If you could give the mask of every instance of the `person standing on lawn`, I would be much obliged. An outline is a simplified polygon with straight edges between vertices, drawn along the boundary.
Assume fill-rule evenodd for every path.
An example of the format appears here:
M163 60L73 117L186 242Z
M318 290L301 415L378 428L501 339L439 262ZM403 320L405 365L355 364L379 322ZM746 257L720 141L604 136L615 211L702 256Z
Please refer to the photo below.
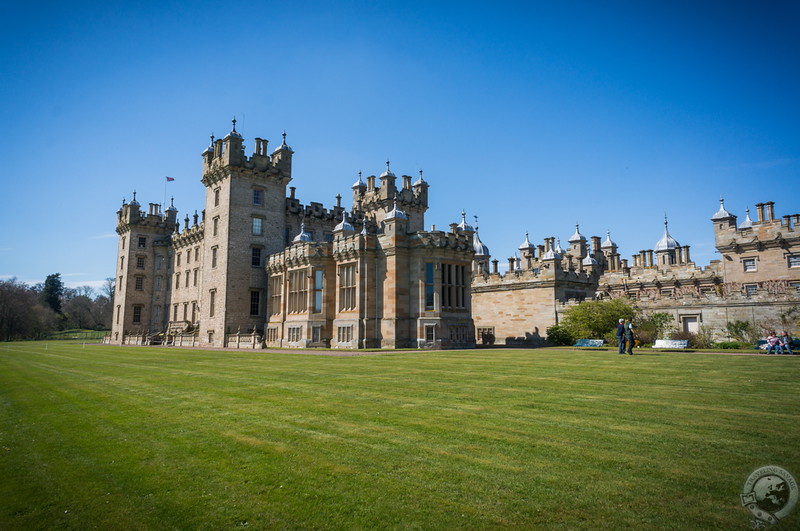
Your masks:
M625 326L625 332L627 347L627 353L630 355L634 355L632 350L634 346L635 336L634 331L633 322L631 319Z
M625 330L624 319L619 319L617 328L616 333L616 337L618 341L618 354L625 354Z

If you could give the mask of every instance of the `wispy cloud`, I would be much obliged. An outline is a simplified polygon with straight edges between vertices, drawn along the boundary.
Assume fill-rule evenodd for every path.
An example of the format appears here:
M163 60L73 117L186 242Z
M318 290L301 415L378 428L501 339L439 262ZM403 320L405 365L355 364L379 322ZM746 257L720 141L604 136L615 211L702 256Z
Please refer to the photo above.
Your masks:
M116 238L119 236L115 233L103 233L91 237L90 239L107 239Z

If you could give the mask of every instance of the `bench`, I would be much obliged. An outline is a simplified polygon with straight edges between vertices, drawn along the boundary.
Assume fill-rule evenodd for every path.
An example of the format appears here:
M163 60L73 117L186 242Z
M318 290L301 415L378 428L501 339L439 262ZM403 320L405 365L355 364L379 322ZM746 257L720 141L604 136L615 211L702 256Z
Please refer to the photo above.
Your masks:
M688 340L656 340L653 345L652 349L686 349L688 345Z
M601 339L580 339L572 346L580 348L596 348L603 347L605 341Z
M767 341L764 339L757 340L756 344L753 348L757 350L765 350L769 347L767 347Z

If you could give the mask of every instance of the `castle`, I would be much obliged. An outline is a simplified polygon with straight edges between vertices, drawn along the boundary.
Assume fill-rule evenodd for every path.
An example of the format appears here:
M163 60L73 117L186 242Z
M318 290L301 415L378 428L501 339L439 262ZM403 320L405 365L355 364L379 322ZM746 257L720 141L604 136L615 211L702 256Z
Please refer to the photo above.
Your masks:
M110 342L119 344L165 342L170 344L215 347L245 347L418 348L467 347L475 345L469 285L472 274L472 236L452 228L449 232L422 230L428 205L428 182L402 174L400 184L387 161L385 170L379 177L371 176L352 184L353 206L349 213L341 205L341 196L330 210L315 202L302 206L291 186L288 198L285 191L292 178L292 150L285 141L269 155L267 139L255 138L255 150L248 159L234 121L232 130L222 139L211 139L211 145L202 153L205 206L200 215L185 216L182 229L173 204L162 213L160 205L151 203L145 215L135 197L117 212L118 256L115 301Z
M150 203L145 213L134 197L117 212L118 251L114 311L109 342L117 344L167 343L174 345L247 348L273 347L388 348L445 348L474 346L477 338L494 337L498 344L542 345L547 327L557 323L566 308L580 301L602 297L630 297L645 311L668 311L684 331L697 331L701 325L721 331L727 322L770 320L800 302L800 215L774 217L774 203L757 204L757 221L746 218L741 224L723 206L712 216L716 245L723 258L702 269L691 261L689 250L671 236L665 219L664 234L652 250L642 250L630 261L622 259L611 236L584 238L577 225L564 250L554 236L535 246L526 237L503 274L465 215L447 231L424 230L424 215L428 208L428 184L422 176L394 175L388 162L381 176L359 177L352 187L352 208L341 207L341 195L330 209L315 201L303 206L291 186L293 150L283 141L270 155L266 139L254 138L254 151L248 158L234 119L232 130L222 139L213 139L202 155L205 204L200 214L185 215L182 228L176 207Z

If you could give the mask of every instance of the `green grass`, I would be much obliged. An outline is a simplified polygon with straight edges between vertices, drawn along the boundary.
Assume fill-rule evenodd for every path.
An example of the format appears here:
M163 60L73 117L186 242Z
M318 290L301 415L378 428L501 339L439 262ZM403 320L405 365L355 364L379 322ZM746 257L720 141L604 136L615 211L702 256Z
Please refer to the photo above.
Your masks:
M74 329L73 329L65 330L54 332L48 336L48 340L75 340L98 341L110 333L109 330Z
M630 357L608 352L552 350L491 350L397 353L339 357L252 351L233 352L131 347L111 347L52 342L0 344L0 529L88 529L385 528L712 529L749 528L750 514L740 506L739 494L749 473L765 464L781 465L800 479L800 357L725 356L696 353L660 353ZM800 526L800 508L779 527Z

